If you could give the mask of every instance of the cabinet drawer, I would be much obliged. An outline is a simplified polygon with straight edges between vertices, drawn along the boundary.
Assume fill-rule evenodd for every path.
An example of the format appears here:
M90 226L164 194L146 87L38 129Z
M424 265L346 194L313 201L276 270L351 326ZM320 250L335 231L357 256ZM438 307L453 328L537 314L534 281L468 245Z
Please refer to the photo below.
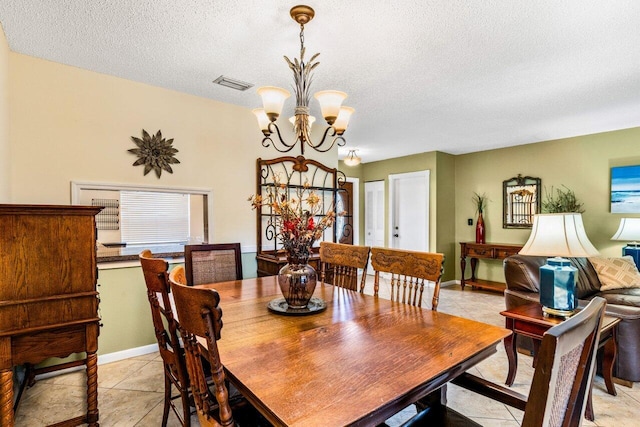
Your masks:
M472 257L487 258L493 258L495 257L493 248L481 246L469 246L468 249L468 256Z
M520 249L521 248L497 248L495 251L496 258L503 259L512 255L514 255L518 253Z

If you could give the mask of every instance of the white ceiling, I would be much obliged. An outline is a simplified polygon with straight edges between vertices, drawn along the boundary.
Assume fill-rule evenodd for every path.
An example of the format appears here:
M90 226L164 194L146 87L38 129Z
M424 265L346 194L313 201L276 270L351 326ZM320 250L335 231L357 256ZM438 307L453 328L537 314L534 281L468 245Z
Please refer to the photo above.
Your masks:
M340 152L356 147L364 162L435 150L457 154L573 136L640 126L640 0L308 0L317 17L304 28L307 56L320 51L320 65L315 71L312 92L325 89L343 90L350 95L345 104L357 109L346 135L347 145ZM293 79L282 56L298 57L300 28L289 16L289 9L298 2L277 0L1 0L0 17L11 51L251 108L262 103L254 89L268 84L290 89ZM255 84L254 88L241 92L211 84L220 74ZM294 109L292 97L285 108ZM256 142L262 137L256 126Z

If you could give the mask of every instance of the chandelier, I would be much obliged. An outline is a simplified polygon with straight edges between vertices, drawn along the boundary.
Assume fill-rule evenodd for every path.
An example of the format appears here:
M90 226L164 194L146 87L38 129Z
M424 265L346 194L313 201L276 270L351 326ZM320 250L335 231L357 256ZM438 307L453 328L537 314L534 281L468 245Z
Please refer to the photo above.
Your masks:
M264 136L261 144L265 147L273 146L278 152L286 152L291 151L299 141L303 155L305 144L319 152L327 152L335 145L344 146L346 142L343 136L354 109L342 105L343 100L347 97L347 93L331 90L320 91L314 94L320 105L322 114L328 125L321 140L315 144L311 139L311 124L315 121L314 117L309 115L310 87L313 75L312 71L318 66L320 62L314 62L320 53L313 55L308 62L304 62L305 51L304 40L304 25L313 19L315 12L311 7L303 5L293 6L289 14L300 26L300 58L295 58L292 62L288 57L284 57L289 67L293 71L296 106L293 117L289 119L293 124L295 139L291 144L284 141L276 121L282 112L284 101L291 95L287 90L271 86L258 88L258 94L262 96L263 108L253 109ZM277 135L277 140L272 139L273 134Z

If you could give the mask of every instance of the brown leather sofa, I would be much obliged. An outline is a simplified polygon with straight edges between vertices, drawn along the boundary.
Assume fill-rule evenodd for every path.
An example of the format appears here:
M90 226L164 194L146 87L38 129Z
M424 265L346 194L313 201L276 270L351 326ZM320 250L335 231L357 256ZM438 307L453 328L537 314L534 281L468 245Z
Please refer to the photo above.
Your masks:
M589 300L595 296L601 296L607 300L606 314L621 319L617 332L618 353L614 369L614 376L623 380L635 382L640 381L640 288L619 289L600 292L600 282L596 272L587 258L569 258L573 266L578 269L576 292L581 307L585 306ZM514 255L504 259L504 270L506 282L505 298L506 308L510 309L532 301L539 302L539 267L545 264L547 257Z

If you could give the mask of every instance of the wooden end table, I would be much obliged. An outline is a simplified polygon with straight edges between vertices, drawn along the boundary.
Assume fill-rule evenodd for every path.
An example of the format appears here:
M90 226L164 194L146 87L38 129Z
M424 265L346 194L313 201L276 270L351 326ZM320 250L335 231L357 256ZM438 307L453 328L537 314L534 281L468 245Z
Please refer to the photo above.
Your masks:
M500 312L505 318L506 328L512 330L512 334L504 339L504 343L509 362L509 369L506 381L506 386L511 386L515 379L517 368L516 334L533 338L534 348L534 355L533 366L536 366L536 358L543 335L550 328L565 321L560 317L546 316L542 311L542 306L537 303L530 303ZM604 316L598 348L603 348L602 373L608 393L615 396L616 392L613 380L613 366L617 352L617 325L621 319L608 316ZM585 416L588 420L593 421L594 417L592 402L592 391L590 388Z

